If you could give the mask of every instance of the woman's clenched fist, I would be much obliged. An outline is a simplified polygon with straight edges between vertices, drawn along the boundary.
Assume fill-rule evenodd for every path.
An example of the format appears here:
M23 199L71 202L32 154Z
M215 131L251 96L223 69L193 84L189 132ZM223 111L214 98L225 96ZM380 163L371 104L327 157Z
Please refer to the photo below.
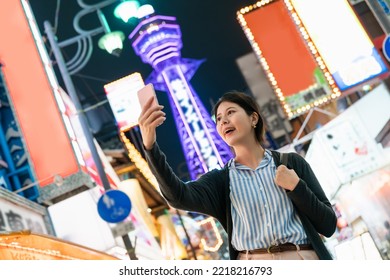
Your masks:
M285 165L281 165L277 168L275 178L274 180L276 184L285 189L291 191L293 191L297 185L300 179L296 173L293 169L288 169Z

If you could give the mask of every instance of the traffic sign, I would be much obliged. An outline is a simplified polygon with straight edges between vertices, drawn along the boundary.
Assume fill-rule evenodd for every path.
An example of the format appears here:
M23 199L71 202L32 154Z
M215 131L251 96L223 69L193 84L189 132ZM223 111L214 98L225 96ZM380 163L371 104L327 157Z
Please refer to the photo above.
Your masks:
M130 213L131 207L131 203L130 199L127 194L122 191L118 190L108 190L101 196L97 204L98 208L98 212L102 219L110 223L117 223L122 221L127 218Z
M382 50L384 55L389 62L390 60L390 38L389 33L384 40L382 46Z

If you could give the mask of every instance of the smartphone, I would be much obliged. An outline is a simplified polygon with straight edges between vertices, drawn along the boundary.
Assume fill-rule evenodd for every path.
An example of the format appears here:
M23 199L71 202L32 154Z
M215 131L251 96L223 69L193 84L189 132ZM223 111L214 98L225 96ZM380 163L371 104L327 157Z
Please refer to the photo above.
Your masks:
M154 88L153 84L149 83L138 91L138 95L139 103L141 107L142 110L148 100L152 97L154 97L154 102L157 106L158 104L158 102L157 97Z

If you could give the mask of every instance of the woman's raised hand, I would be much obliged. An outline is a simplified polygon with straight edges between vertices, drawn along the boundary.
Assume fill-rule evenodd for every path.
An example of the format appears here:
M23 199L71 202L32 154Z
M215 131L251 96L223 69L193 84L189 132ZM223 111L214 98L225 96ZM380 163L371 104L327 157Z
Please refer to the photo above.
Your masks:
M146 150L150 150L156 141L156 127L162 124L166 120L165 113L161 110L165 107L157 104L153 102L154 98L152 96L145 104L141 112L140 116L138 120L140 129L142 134L143 144Z

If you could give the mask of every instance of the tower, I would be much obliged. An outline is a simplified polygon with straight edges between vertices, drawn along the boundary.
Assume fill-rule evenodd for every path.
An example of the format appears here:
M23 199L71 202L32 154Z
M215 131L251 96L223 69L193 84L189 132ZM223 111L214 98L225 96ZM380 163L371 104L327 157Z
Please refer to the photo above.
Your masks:
M152 83L157 90L167 91L169 100L173 112L177 130L180 137L183 150L191 178L195 179L207 171L213 169L222 167L232 155L229 146L222 140L218 134L214 123L204 106L189 82L192 77L203 60L186 59L181 57L181 52L182 44L180 27L177 23L175 17L156 15L152 14L147 17L143 18L137 26L129 36L136 54L141 57L142 61L151 65L154 70L150 76L146 80L147 83Z

